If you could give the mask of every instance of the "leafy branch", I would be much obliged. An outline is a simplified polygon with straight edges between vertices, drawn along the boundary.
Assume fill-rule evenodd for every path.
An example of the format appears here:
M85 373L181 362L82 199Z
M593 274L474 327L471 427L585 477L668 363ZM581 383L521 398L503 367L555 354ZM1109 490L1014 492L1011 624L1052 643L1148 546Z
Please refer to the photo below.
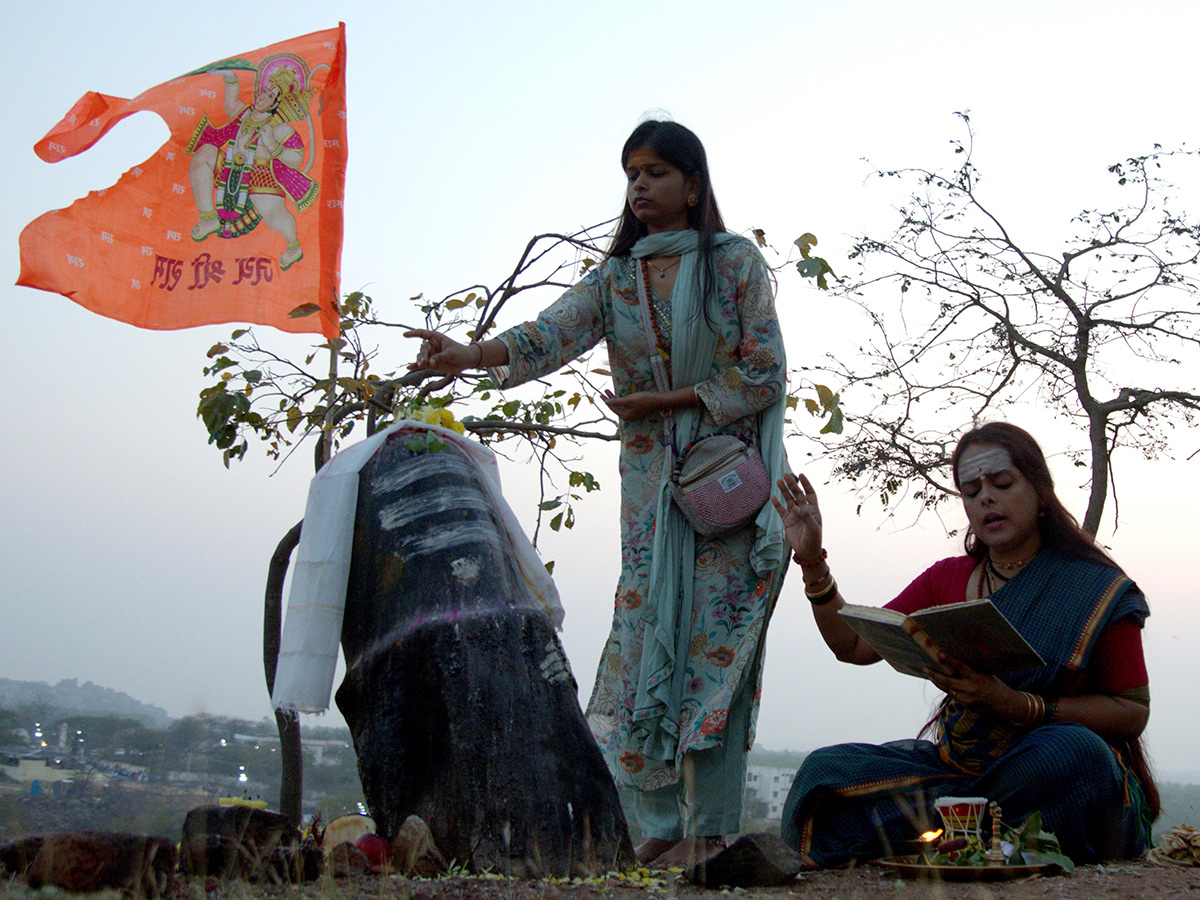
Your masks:
M251 329L241 328L209 350L204 374L213 381L200 392L198 414L226 465L243 458L256 441L270 459L283 460L309 437L324 437L316 451L318 465L360 427L368 433L406 416L436 421L440 415L484 443L537 464L542 475L537 527L539 533L544 513L551 531L574 527L577 501L601 486L595 475L580 466L581 442L618 440L618 422L601 399L610 372L592 351L554 376L502 395L488 372L449 376L397 366L377 372L379 350L365 338L372 329L407 328L403 323L383 320L372 297L356 291L344 297L339 310L341 337L318 344L301 360L293 360L265 347ZM506 305L520 295L561 293L603 257L601 247L611 223L605 222L571 233L548 232L529 239L512 270L494 285L475 284L432 301L419 294L411 299L423 317L423 327L479 340L492 331ZM811 414L830 417L824 432L841 430L839 396L822 386L804 405ZM809 275L820 280L832 270L808 252L817 239L808 233L796 244ZM315 313L316 306L307 303L292 311L297 318ZM800 400L795 394L788 402L794 409ZM563 478L566 490L554 487Z

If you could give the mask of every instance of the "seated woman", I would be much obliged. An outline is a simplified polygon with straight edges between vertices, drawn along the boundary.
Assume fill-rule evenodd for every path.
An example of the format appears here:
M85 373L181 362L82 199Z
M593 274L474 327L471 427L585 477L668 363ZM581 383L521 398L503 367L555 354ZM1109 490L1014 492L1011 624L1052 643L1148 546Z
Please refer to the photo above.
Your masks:
M1146 848L1160 800L1138 740L1149 718L1149 691L1139 632L1149 611L1140 590L1079 526L1058 500L1043 452L1027 432L1006 423L990 423L964 434L952 455L953 474L969 523L964 556L942 560L928 569L886 606L904 612L988 596L1046 661L1044 666L992 677L943 655L939 661L948 674L927 670L928 677L946 695L925 729L935 740L902 740L879 745L847 744L816 750L802 764L784 807L782 835L813 868L912 852L910 841L937 822L932 804L941 796L982 796L1000 804L1005 821L1013 825L1040 810L1044 828L1056 834L1064 852L1077 863L1136 856ZM773 502L783 517L821 635L839 660L865 666L881 659L836 613L845 603L826 563L817 497L808 479L787 476Z

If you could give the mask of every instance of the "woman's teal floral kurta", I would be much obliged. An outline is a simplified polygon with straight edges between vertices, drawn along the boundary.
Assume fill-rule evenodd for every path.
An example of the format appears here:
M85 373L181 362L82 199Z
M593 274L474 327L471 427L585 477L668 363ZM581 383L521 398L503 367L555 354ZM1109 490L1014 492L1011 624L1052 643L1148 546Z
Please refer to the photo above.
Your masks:
M751 678L756 716L761 672L761 644L781 578L756 575L749 561L754 527L716 539L697 539L691 635L675 644L686 648L677 743L673 760L655 760L642 755L648 733L632 716L643 643L656 494L666 457L663 416L654 414L635 422L622 422L620 459L622 564L610 637L603 651L587 716L619 782L648 791L676 782L682 754L723 744L728 707L742 679ZM750 241L738 240L716 249L719 310L709 315L720 331L709 379L694 385L704 407L700 437L722 431L757 441L758 414L780 399L786 388L785 355L767 267ZM514 386L557 370L605 339L617 395L656 390L641 322L632 260L610 257L534 320L511 329L499 336L508 345L510 365L502 386ZM660 333L669 341L670 324L661 321ZM752 741L752 735L731 735L729 739Z

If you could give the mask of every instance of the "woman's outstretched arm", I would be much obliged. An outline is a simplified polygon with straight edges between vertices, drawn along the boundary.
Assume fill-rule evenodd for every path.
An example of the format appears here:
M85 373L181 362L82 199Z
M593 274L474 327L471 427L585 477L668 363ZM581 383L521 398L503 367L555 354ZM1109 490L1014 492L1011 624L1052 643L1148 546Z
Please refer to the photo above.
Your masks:
M778 494L772 496L772 502L783 521L787 539L802 570L806 595L811 602L816 623L823 639L839 660L859 665L873 664L882 658L837 614L846 604L834 579L822 547L823 527L816 493L807 477L788 474L778 482Z
M429 369L445 374L456 375L466 370L507 365L509 361L508 347L502 340L494 339L466 344L462 344L436 331L421 329L411 329L404 333L404 337L419 337L423 341L415 361L407 366L411 370Z

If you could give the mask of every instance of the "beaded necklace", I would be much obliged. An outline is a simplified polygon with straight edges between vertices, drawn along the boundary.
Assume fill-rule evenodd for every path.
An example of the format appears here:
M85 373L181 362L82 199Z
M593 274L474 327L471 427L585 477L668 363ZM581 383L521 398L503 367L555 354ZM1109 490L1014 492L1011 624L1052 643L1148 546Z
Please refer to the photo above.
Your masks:
M641 260L644 280L647 286L649 303L651 324L656 338L656 349L666 363L668 379L671 373L670 349L671 309L669 303L659 296L650 285L647 258Z

